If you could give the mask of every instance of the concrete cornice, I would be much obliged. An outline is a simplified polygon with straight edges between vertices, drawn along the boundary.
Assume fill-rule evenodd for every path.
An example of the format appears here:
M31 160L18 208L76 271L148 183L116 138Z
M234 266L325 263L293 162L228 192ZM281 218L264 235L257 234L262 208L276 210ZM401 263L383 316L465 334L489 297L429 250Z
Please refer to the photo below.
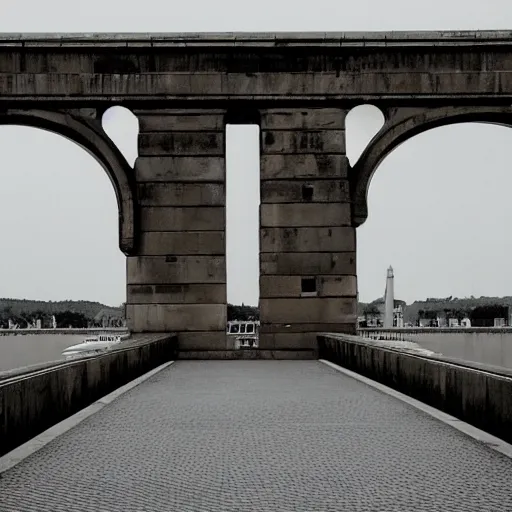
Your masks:
M107 48L114 47L321 47L439 47L482 46L512 46L512 31L491 31L449 31L391 32L287 32L265 33L236 32L216 33L39 33L0 33L0 47L103 47Z

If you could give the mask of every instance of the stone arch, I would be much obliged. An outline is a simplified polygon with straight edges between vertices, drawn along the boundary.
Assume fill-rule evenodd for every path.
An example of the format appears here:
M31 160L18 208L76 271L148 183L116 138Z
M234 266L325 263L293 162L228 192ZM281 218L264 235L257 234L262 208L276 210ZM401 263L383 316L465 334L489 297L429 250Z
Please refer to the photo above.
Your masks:
M102 165L113 185L117 199L119 216L119 248L126 255L133 254L136 244L136 229L135 186L132 170L126 160L114 144L103 131L94 116L88 118L86 115L76 114L60 111L30 110L18 110L10 109L0 113L0 125L17 125L38 128L58 134L76 143L88 152Z
M352 213L353 225L357 227L366 221L368 213L367 198L369 185L373 175L386 156L404 142L415 136L431 129L452 124L475 122L495 124L512 127L512 107L470 107L462 106L410 111L405 115L398 109L393 112L388 112L384 126L372 140L360 157L356 164L350 170L350 180L353 205Z

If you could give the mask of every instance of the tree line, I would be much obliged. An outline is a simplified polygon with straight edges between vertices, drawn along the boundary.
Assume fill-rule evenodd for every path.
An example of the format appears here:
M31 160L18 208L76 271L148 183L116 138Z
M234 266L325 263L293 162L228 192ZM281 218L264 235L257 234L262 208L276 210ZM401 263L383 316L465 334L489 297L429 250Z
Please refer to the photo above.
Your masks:
M227 317L228 321L232 321L236 320L243 321L259 320L259 308L255 307L242 304L243 305L234 305L227 303Z
M3 298L0 302L0 328L9 328L9 321L20 328L35 327L40 320L41 328L53 328L53 316L59 329L68 327L77 328L102 327L101 320L95 320L99 312L104 311L107 316L112 316L114 324L122 325L124 320L124 304L117 308L109 307L97 302L85 301L61 301L57 302L47 301L38 301Z

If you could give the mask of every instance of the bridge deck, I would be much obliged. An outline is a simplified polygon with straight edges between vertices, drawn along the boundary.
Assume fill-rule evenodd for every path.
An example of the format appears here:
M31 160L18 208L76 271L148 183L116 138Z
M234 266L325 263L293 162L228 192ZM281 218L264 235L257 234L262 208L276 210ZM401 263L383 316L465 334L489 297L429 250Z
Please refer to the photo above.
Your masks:
M315 361L182 361L160 372L1 476L0 483L0 512L47 511L214 511L371 511L512 511L512 461L418 410Z

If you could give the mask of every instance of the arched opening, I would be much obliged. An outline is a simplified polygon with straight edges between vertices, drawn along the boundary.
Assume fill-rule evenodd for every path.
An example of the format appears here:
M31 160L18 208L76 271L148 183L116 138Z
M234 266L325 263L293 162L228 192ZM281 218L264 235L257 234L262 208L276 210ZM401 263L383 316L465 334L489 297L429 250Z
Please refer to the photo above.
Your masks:
M120 307L126 298L126 283L125 256L120 250L119 229L120 206L129 205L130 197L126 197L120 169L105 172L108 161L115 153L91 156L95 148L87 147L87 137L71 142L73 120L68 118L69 124L59 126L49 112L48 131L44 123L26 113L1 117L0 122L1 185L0 190L0 231L2 239L2 255L0 269L0 328L52 328L55 316L57 327L75 327L124 325L124 308ZM0 371L61 359L62 348L83 341L66 336L44 335L20 335L19 329L16 336L3 336L0 357ZM98 144L95 149L99 152L106 148ZM52 132L61 132L64 137Z
M369 143L382 127L385 121L384 115L380 109L373 105L365 104L353 108L347 115L345 121L346 152L349 162L352 166L356 163Z
M138 155L138 146L139 122L137 118L129 109L119 106L113 106L104 112L102 118L102 126L105 132L123 155L128 163L133 168L136 159Z
M370 183L368 195L368 220L357 229L358 256L359 313L362 317L365 306L384 295L387 268L391 265L394 270L395 299L405 301L404 326L417 326L420 318L435 314L436 326L462 325L462 320L477 306L497 303L507 307L512 286L512 274L509 270L512 241L508 235L512 214L510 195L512 184L511 160L512 130L506 126L478 123L460 123L428 130L412 137L386 154ZM463 344L454 343L450 349L458 347L459 353L449 352L447 346L427 344L423 347L454 357L467 358L488 364L504 364L502 357L512 362L512 351L508 356L489 352L485 349L471 355ZM424 302L435 297L440 303Z

